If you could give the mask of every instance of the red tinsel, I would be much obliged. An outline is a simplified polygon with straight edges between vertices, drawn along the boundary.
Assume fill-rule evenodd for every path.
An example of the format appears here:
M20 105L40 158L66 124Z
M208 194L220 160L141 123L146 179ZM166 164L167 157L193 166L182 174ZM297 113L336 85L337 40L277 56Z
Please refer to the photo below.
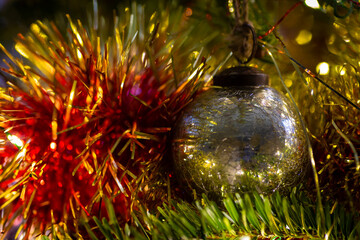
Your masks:
M149 173L164 155L171 128L179 111L204 84L199 81L204 63L193 69L192 76L185 78L180 82L174 81L174 71L171 67L169 49L163 54L158 53L166 43L165 32L158 32L150 48L154 56L145 50L145 45L141 40L123 43L119 41L107 42L104 51L99 50L100 42L83 28L80 22L76 25L69 19L71 28L69 44L64 38L54 24L38 23L32 33L27 38L20 35L15 48L30 62L30 68L5 51L16 66L11 65L3 71L17 78L17 82L9 80L11 85L2 96L0 107L3 120L0 126L3 130L0 160L0 205L11 205L12 213L21 211L28 224L40 223L42 231L50 223L66 222L79 216L79 214L96 215L101 207L100 200L103 196L111 197L118 215L125 221L129 220L132 207L144 181L148 180ZM122 38L131 33L116 33L115 39ZM109 52L123 49L122 52L109 54Z

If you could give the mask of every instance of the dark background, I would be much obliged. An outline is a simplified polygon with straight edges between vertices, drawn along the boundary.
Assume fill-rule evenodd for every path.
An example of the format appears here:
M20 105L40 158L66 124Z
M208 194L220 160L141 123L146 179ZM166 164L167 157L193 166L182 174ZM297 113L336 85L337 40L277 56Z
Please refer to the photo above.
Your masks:
M92 12L93 0L0 0L0 43L4 45L7 50L16 55L14 48L14 39L18 33L26 34L31 24L37 20L55 20L58 18L64 18L65 14L69 14L74 19L87 19L88 12ZM287 16L285 20L281 23L278 30L279 34L283 37L284 41L292 56L304 64L310 69L315 70L316 66L319 62L327 61L332 57L326 46L326 42L332 32L332 28L333 19L321 11L312 9L304 5L297 8ZM263 0L264 4L272 14L273 19L269 19L269 26L264 26L270 28L297 0ZM98 0L99 10L99 15L106 16L113 16L113 10L118 8L119 5L129 4L132 0ZM312 41L305 45L298 45L295 40L296 37L302 29L306 29L312 32ZM226 0L216 0L219 6L225 6L221 8L215 10L222 11L226 14ZM178 0L182 5L189 6L193 6L196 0ZM146 2L147 5L152 4L157 4L156 0L155 1L137 0L137 2ZM0 59L5 59L4 55L0 50ZM5 85L0 76L0 87ZM1 60L0 65L5 66Z
M44 20L42 19L55 20L58 18L63 18L65 14L69 14L75 19L87 19L87 12L92 9L92 0L0 0L0 43L3 44L8 51L17 56L17 55L14 49L14 40L18 33L26 34L31 24L37 20ZM100 14L107 16L108 14L112 14L112 10L116 8L119 3L125 1L99 0L100 10ZM6 58L5 54L0 49L0 60ZM6 86L5 85L0 74L0 87ZM3 61L0 61L0 66L4 66Z

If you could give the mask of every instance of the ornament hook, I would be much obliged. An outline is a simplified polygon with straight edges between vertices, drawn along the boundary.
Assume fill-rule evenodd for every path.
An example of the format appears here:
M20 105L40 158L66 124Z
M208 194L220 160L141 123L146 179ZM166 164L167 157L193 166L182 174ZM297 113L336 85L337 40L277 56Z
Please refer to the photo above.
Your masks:
M248 0L242 0L242 7L240 7L240 0L234 0L233 3L235 15L236 23L231 34L231 39L229 47L240 64L245 64L249 62L253 57L256 51L257 43L257 38L254 27L250 21L248 21ZM240 14L240 9L242 10Z
M238 62L241 64L245 64L249 62L253 57L256 51L257 43L257 37L254 29L252 25L248 23L244 23L241 25L235 25L231 35L231 41L229 46Z
M244 22L248 22L248 0L233 0L234 11L236 20L236 24L242 25ZM242 1L242 6L240 5L240 1Z

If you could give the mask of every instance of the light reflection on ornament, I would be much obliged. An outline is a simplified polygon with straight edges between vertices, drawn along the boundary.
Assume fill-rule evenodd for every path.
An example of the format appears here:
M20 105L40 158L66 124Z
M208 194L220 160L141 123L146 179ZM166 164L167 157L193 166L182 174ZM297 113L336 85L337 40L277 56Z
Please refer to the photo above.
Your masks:
M81 51L80 52L79 48L77 48L77 56L79 61L82 61L83 59Z
M244 173L245 172L241 169L242 170L238 170L236 173L236 175L243 175Z
M11 143L15 145L16 147L20 149L21 148L25 145L24 144L22 140L18 137L15 135L7 134L7 137Z
M198 73L198 71L196 70L189 76L188 80L190 80L194 78Z
M23 57L28 58L28 56L24 49L23 48L23 47L20 43L16 43L15 46L16 51L20 53Z
M98 99L102 99L103 97L103 90L99 85L98 89L97 96Z
M251 240L251 237L249 236L243 236L238 239L240 240Z
M57 145L55 142L51 142L50 145L50 149L54 151L56 149Z
M149 33L152 33L155 27L155 24L154 23L150 25L149 29Z
M30 28L34 33L39 34L41 32L40 27L36 24L34 23L30 25Z
M344 76L346 73L346 68L342 65L338 65L340 66L336 66L335 68L338 73L342 76Z

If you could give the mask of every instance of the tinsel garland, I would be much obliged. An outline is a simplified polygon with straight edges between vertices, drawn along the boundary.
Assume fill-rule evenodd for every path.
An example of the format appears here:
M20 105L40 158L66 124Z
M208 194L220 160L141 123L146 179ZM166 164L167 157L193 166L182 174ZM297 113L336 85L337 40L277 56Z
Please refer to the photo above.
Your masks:
M360 40L359 35L359 16L358 5L350 1L345 0L341 1L322 1L322 11L328 15L330 23L329 36L326 40L323 50L327 51L326 63L329 67L328 72L321 75L306 68L306 62L294 61L287 51L286 45L277 50L277 57L286 68L286 63L291 62L304 72L299 74L295 69L284 74L289 87L306 122L312 141L312 145L321 192L321 196L327 201L341 202L351 211L360 211L359 178L360 169L358 156L359 144L359 86L359 57L360 49L357 44ZM334 8L346 8L352 5L351 9L346 16L337 16ZM310 180L308 186L311 194L315 195L314 181ZM266 66L267 70L272 67Z
M91 216L105 211L101 199L105 196L110 198L120 219L126 223L130 218L130 213L146 194L155 197L157 189L151 181L166 151L170 133L180 111L206 84L205 70L206 66L205 59L197 52L195 57L190 58L192 51L186 44L185 37L188 32L183 26L187 18L183 9L174 10L170 16L169 9L147 16L143 7L133 4L132 9L126 8L115 18L112 35L106 39L99 29L106 26L97 26L99 20L94 15L94 23L90 28L84 27L80 21L74 21L67 15L69 27L65 35L53 22L38 22L31 25L31 31L25 36L19 34L14 48L21 54L22 58L13 57L1 44L2 49L11 61L6 63L8 67L0 69L5 73L9 87L1 90L1 108L0 204L5 213L0 224L5 225L5 232L9 230L17 217L22 216L20 229L25 229L28 237L33 226L44 232L51 223L61 223L70 228L77 227L77 219L83 214Z
M319 135L317 135L314 144L314 149L318 163L319 174L324 196L330 199L335 199L345 203L354 211L360 211L360 184L359 179L360 167L358 153L360 146L359 140L360 132L359 124L360 120L359 109L346 103L331 91L320 84L313 83L310 85L314 90L314 97L315 101L313 109L316 112L322 112L321 116L322 120L318 124ZM353 13L349 16L345 18L335 18L333 25L333 34L327 42L327 47L330 53L337 57L329 60L330 67L328 75L321 77L355 105L359 106L360 98L359 93L360 89L358 73L360 69L359 60L360 49L359 47L360 37L358 33L360 29L359 11L354 9Z
M20 220L20 227L30 233L30 226L35 226L44 231L49 224L59 222L64 225L77 228L77 220L87 213L93 216L103 212L102 196L110 196L119 218L124 222L129 219L129 211L135 208L140 198L157 199L159 195L151 180L157 173L160 161L164 159L171 129L179 112L205 84L203 72L206 68L201 55L196 50L193 35L203 35L209 42L221 32L227 34L229 21L213 5L209 10L213 13L199 16L200 21L207 19L214 35L207 35L202 31L194 31L190 34L189 25L184 26L184 21L189 14L182 10L170 12L162 9L156 14L146 17L142 9L134 5L132 10L126 9L115 18L113 31L108 39L99 31L105 24L96 25L96 19L90 28L83 27L80 21L74 22L69 18L68 33L62 32L65 28L48 22L38 22L31 27L31 32L25 36L19 35L15 49L21 54L21 58L13 57L1 46L10 58L7 69L2 69L10 87L0 91L0 208L4 210L0 223L7 232L24 215L26 220ZM359 207L359 181L357 151L359 147L359 115L357 110L342 100L307 73L300 76L293 70L284 74L285 78L292 79L291 91L306 121L313 140L313 148L323 196L327 199L347 202L352 207ZM359 104L358 57L359 50L358 19L354 12L342 19L334 18L334 33L326 44L332 54L329 75L320 77L353 103ZM270 28L263 22L269 18L260 0L255 2L250 14L262 34ZM252 63L265 69L271 75L274 86L279 85L273 65L269 64L268 57L262 57ZM290 66L290 61L283 51L278 51L276 57L282 65ZM204 41L197 44L203 47L208 47ZM225 45L215 40L212 45ZM189 47L185 41L192 42ZM188 56L194 57L190 62Z

